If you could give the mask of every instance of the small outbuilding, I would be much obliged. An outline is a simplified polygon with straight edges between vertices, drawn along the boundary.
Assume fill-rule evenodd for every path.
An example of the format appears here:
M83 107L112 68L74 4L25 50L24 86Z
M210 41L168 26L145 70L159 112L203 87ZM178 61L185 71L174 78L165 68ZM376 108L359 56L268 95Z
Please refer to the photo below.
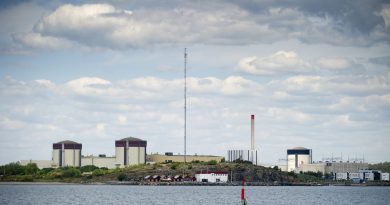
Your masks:
M202 182L219 183L226 183L228 180L228 173L224 171L197 171L195 177L197 182Z

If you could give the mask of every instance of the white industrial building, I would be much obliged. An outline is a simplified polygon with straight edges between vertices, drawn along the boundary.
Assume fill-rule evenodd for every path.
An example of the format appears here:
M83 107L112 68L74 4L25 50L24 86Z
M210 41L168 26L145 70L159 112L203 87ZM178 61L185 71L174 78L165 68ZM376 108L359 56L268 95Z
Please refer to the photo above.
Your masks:
M252 164L257 165L258 165L258 154L257 150L228 150L226 161L231 162L233 162L237 160L248 161L252 162Z
M73 141L67 140L59 142L53 144L52 157L52 167L63 167L70 166L77 167L81 166L81 156L82 144Z
M114 155L113 157L99 156L87 155L89 156L82 156L82 162L81 160L82 166L91 165L93 165L97 167L105 167L109 169L111 169L116 168L121 166L121 164L117 164L116 162L116 158Z
M112 157L107 157L104 155L95 156L91 155L85 156L82 155L82 144L73 141L67 140L56 143L53 143L52 160L21 160L19 164L26 165L29 163L36 163L39 169L52 167L54 168L71 166L73 167L77 167L89 165L93 165L99 167L105 167L110 169L118 167L123 167L131 165L144 164L146 163L146 151L147 141L132 137L128 137L115 141L115 149L116 155Z
M197 173L196 171L195 177L197 182L202 182L219 183L226 183L228 180L228 173L224 171L198 171Z
M357 172L360 170L364 169L368 169L368 163L358 162L318 162L316 163L306 164L302 164L298 167L300 168L295 169L295 172L320 172L324 174L329 173L327 174L334 173L350 173Z
M295 171L303 165L310 164L312 163L312 151L313 150L302 147L295 147L291 149L288 149L287 152L287 170L288 172L293 171Z
M336 180L351 180L358 183L360 182L377 181L381 180L382 181L389 181L389 173L382 173L382 172L378 170L374 170L362 169L363 170L359 170L356 172L350 172L334 173L333 175L333 179Z
M127 137L129 138L124 138L115 142L116 160L116 164L120 164L124 166L130 165L145 164L146 160L146 148L147 142L143 140L137 138L131 137Z
M381 180L384 181L390 181L390 178L389 173L381 173Z
M255 121L255 116L253 115L251 115L251 140L250 144L251 146L250 150L228 150L227 153L226 161L231 162L233 162L237 160L248 161L255 165L257 165L259 164L258 155L258 151L255 147L254 125Z

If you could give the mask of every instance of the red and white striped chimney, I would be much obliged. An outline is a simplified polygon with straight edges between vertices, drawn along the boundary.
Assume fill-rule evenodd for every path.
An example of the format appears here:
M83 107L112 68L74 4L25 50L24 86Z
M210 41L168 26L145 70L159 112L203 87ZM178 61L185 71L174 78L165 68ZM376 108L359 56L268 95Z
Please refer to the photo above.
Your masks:
M251 150L255 150L255 146L254 133L254 127L255 115L252 114L251 117Z

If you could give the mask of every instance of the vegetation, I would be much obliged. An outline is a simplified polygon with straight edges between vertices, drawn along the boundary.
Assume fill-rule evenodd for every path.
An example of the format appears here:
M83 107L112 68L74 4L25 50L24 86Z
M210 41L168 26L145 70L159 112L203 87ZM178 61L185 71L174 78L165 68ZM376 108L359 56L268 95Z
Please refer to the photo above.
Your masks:
M27 175L36 174L39 170L36 164L35 163L31 163L25 166L21 165L18 163L11 163L6 165L0 166L1 174L5 176L10 175Z
M318 182L322 182L327 179L327 176L323 176L322 173L308 172L304 173L282 172L278 167L268 168L260 166L255 166L245 161L237 161L233 163L219 162L214 160L206 162L195 161L190 163L181 163L175 162L165 163L145 164L130 166L123 168L110 169L97 167L91 165L80 167L48 168L40 169L34 164L29 164L24 166L17 163L11 163L0 167L1 176L0 181L48 181L63 182L86 183L117 181L125 181L138 182L143 181L145 176L150 175L160 175L173 176L177 175L194 176L196 172L201 171L222 170L229 173L229 179L236 181L240 181L244 178L247 182L266 183L297 183L301 182L305 183Z
M390 162L382 162L384 163L373 164L369 164L369 169L376 170L380 170L380 171L389 173L390 171Z

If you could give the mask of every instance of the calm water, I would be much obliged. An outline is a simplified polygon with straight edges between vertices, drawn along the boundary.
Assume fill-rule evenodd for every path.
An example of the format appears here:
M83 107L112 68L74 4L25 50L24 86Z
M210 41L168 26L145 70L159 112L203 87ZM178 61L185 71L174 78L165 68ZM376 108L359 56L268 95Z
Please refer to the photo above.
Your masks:
M99 185L0 185L0 204L157 204L187 204L191 205L200 204L240 204L240 187L191 186L121 186ZM251 204L330 204L390 204L390 187L246 187L247 201Z

